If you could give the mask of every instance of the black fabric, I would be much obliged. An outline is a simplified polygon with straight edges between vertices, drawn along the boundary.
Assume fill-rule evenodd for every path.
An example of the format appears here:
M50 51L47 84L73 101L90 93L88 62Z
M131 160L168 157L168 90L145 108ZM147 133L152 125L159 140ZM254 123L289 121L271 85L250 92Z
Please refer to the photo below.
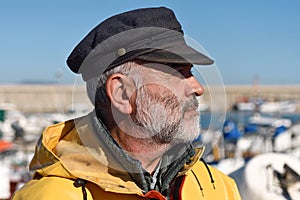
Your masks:
M171 189L171 199L176 200L180 200L181 198L181 189L183 182L184 184L185 176L179 176L175 181L175 182L172 188Z
M82 74L85 81L105 71L128 61L136 59L141 59L146 61L168 63L187 63L208 65L214 62L210 58L187 45L183 37L183 30L173 11L164 7L146 8L138 9L122 13L109 18L98 25L84 37L80 43L73 50L67 60L67 64L73 72ZM171 55L176 53L178 56Z

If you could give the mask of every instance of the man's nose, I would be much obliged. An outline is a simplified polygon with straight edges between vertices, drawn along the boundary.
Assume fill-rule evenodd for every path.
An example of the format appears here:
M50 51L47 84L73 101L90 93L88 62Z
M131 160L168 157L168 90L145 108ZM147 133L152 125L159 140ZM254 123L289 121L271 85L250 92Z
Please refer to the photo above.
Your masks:
M187 87L190 89L187 89L188 94L187 95L195 94L196 96L200 96L204 93L204 89L203 87L194 76L189 76L191 77L186 78L188 85L187 83Z

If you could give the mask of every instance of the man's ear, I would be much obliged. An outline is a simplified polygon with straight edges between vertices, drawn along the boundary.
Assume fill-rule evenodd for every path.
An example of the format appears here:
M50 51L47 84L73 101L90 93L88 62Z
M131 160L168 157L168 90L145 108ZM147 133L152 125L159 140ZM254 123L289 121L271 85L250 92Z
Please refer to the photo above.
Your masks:
M135 90L135 85L133 81L125 75L116 73L118 74L114 74L109 77L106 83L106 89L107 95L109 98L113 106L122 113L125 114L130 114L133 110L133 108L130 101L131 96Z

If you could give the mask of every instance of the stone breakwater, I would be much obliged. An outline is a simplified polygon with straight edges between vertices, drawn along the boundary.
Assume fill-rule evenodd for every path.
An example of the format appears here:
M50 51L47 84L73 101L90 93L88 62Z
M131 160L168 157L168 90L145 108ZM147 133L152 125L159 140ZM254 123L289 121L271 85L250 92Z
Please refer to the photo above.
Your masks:
M0 106L4 104L6 105L9 104L15 105L15 108L23 112L65 112L71 108L72 104L85 104L89 105L90 103L86 94L85 87L83 86L77 86L76 88L72 85L0 85Z
M15 108L23 112L65 112L70 109L72 105L85 105L89 106L91 105L87 97L85 88L84 86L62 85L0 85L0 107L2 103L15 105ZM300 111L300 85L264 85L257 87L249 85L229 85L225 86L226 96L225 106L229 111L238 99L256 97L268 100L294 100L297 104L297 111ZM205 90L202 100L209 105L210 101L210 97L209 90Z

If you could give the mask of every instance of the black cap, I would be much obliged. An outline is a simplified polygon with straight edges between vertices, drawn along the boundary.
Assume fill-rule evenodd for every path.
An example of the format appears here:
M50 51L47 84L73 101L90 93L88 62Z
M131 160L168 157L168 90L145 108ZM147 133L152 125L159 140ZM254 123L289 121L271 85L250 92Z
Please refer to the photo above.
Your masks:
M187 45L183 35L184 35L180 24L177 20L173 11L163 6L158 8L149 8L137 9L116 15L107 19L94 28L75 48L67 59L67 63L71 70L76 73L82 74L84 81L92 78L112 68L134 59L138 59L150 62L154 62L168 64L192 64L209 65L215 62L209 57Z

